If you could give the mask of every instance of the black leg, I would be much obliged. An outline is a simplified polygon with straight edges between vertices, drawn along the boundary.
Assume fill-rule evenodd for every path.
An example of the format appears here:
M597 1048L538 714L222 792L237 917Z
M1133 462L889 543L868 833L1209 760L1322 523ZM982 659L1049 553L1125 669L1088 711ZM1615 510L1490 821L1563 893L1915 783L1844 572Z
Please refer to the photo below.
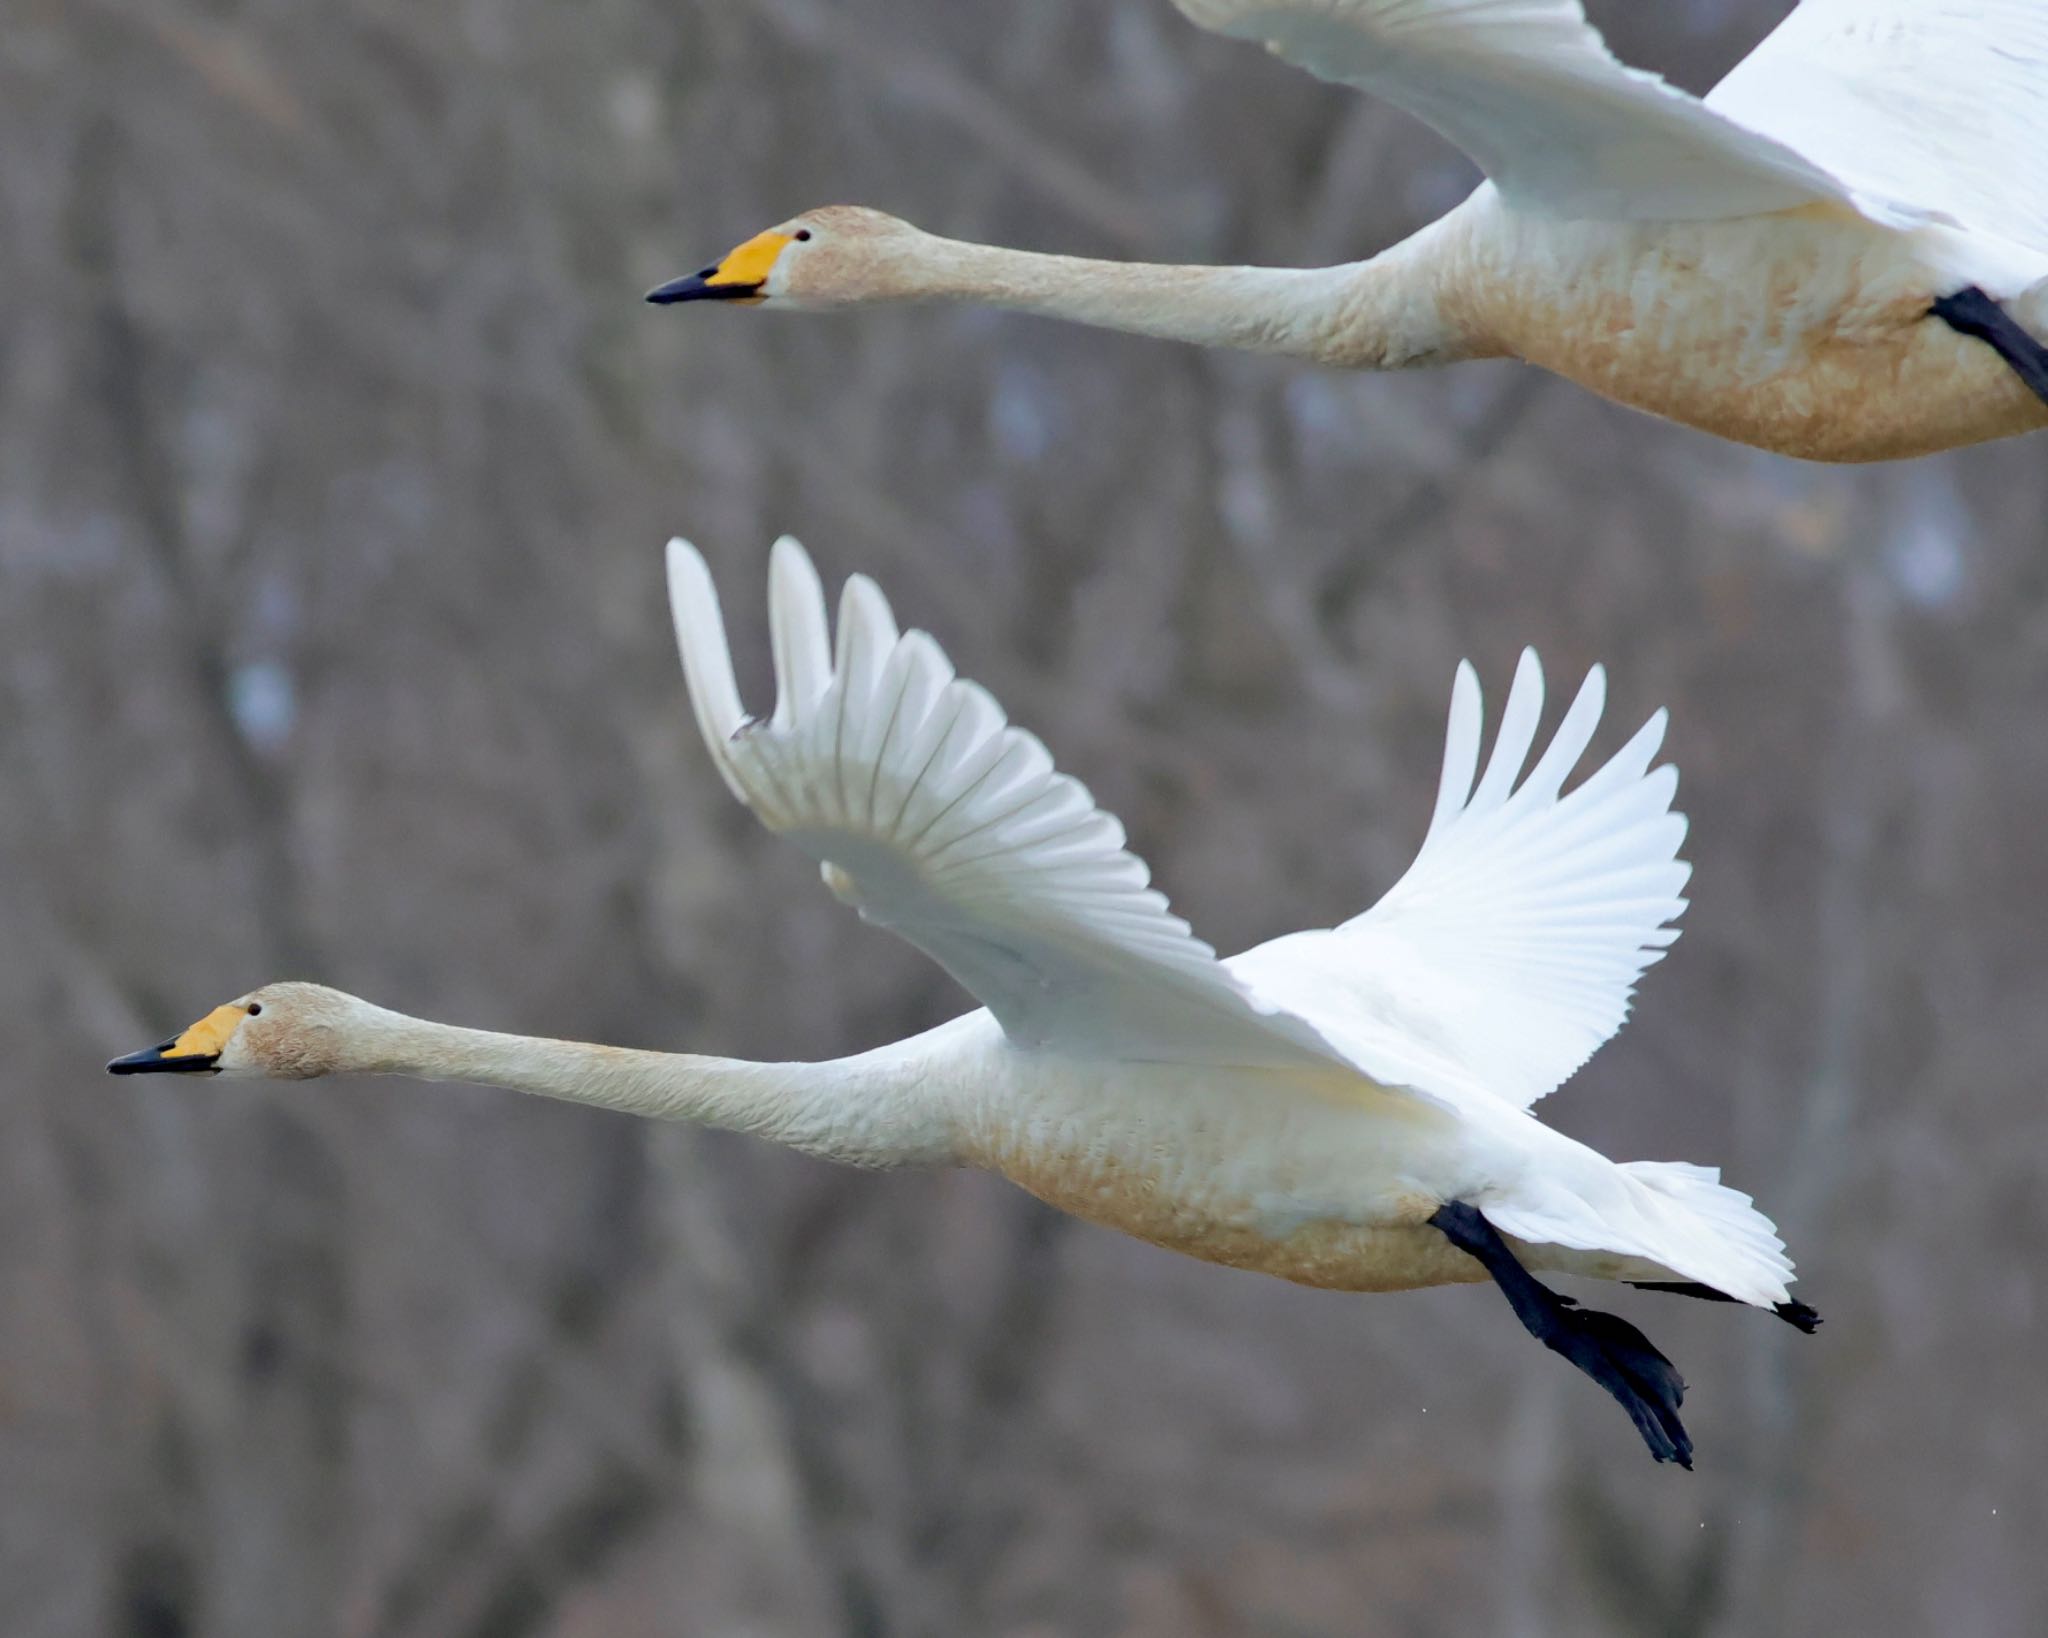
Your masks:
M1649 1282L1633 1281L1629 1282L1634 1288L1724 1303L1733 1303L1738 1300L1714 1288L1695 1282ZM1788 1300L1774 1305L1773 1312L1781 1319L1810 1335L1816 1332L1823 1320L1816 1310L1803 1302Z
M1982 340L1995 349L2036 396L2048 403L2048 345L2032 336L2003 306L1974 285L1935 301L1930 312L1961 334Z
M1478 1209L1461 1202L1449 1202L1429 1219L1452 1243L1476 1258L1493 1278L1528 1331L1603 1386L1626 1410L1657 1461L1673 1461L1690 1470L1692 1463L1692 1444L1677 1415L1686 1387L1673 1365L1635 1328L1616 1316L1579 1308L1573 1300L1548 1290L1522 1267L1500 1235Z

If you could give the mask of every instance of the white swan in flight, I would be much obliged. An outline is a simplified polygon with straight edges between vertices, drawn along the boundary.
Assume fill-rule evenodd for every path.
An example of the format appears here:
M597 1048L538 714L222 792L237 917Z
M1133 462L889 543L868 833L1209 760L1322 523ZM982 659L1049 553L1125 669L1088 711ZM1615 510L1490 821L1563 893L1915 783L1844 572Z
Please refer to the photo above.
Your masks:
M1480 688L1469 664L1458 668L1435 813L1416 861L1374 908L1333 928L1296 933L1224 962L1169 911L1117 824L921 632L902 634L872 581L847 581L833 639L818 575L789 539L771 554L769 608L778 703L766 720L743 711L711 576L694 547L670 545L672 607L690 694L711 758L738 799L816 860L835 894L942 964L984 1007L909 1040L832 1062L752 1063L511 1036L425 1022L313 984L274 983L218 1008L170 1041L111 1063L115 1073L208 1072L288 1078L364 1071L486 1083L612 1109L739 1130L854 1165L979 1165L1072 1214L1201 1258L1330 1289L1384 1291L1493 1278L1529 1330L1622 1402L1656 1458L1691 1464L1677 1373L1635 1328L1548 1291L1532 1270L1619 1280L1758 1305L1810 1330L1817 1316L1787 1296L1793 1269L1770 1222L1710 1170L1680 1163L1617 1163L1536 1121L1528 1107L1574 1072L1622 1023L1636 979L1675 937L1685 880L1674 768L1650 768L1665 730L1661 711L1601 768L1563 792L1603 710L1604 673L1594 669L1527 775L1544 692L1536 658L1525 652L1482 774Z
M1465 149L1489 179L1448 215L1372 260L1324 269L1177 267L1090 261L948 241L864 207L824 207L754 237L713 266L650 292L657 304L714 299L802 309L924 297L973 301L1151 335L1381 370L1509 355L1545 367L1612 399L1749 445L1821 461L1906 458L2048 425L2048 0L1807 0L1703 101L1615 60L1573 0L1174 0L1205 29L1264 42L1289 62L1398 104Z

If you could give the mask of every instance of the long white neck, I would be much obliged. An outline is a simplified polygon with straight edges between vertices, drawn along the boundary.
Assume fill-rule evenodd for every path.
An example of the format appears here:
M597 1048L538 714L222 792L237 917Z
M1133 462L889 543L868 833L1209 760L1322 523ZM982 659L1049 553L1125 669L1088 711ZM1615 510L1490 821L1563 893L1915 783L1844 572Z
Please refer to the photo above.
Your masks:
M819 1063L769 1063L629 1049L460 1028L375 1008L378 1018L356 1035L339 1069L485 1084L656 1119L684 1121L753 1135L826 1158L868 1166L942 1164L952 1159L952 1126L917 1076L904 1073L902 1053L894 1049Z
M905 267L897 293L909 298L961 300L1154 337L1308 358L1345 367L1387 369L1474 357L1480 348L1445 311L1434 232L1427 230L1369 261L1327 268L1212 267L1113 262L1041 254L922 235L913 264Z

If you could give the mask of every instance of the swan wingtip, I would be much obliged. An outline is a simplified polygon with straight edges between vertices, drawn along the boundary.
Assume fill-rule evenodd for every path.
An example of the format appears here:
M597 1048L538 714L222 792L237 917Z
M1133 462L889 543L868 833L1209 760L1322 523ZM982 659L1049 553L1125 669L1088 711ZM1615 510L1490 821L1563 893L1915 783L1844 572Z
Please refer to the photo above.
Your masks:
M693 542L681 535L673 535L667 541L664 554L668 574L672 580L693 567L704 570L708 573L708 567L702 553Z

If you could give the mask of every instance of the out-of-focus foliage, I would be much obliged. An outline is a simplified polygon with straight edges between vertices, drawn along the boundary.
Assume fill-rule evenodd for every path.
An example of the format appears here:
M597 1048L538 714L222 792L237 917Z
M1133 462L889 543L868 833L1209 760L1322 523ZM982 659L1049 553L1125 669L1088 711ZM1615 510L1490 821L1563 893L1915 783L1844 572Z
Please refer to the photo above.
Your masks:
M1888 470L1810 469L1710 442L1505 365L1407 379L1348 377L962 311L807 319L642 307L638 293L804 205L861 200L958 235L1116 256L1310 262L1364 253L1455 202L1471 172L1422 129L1187 27L1163 1L717 0L10 0L0 50L0 1094L0 1601L9 1638L589 1638L602 1634L2014 1634L2039 1618L2048 1469L2042 804L2048 792L2048 444L2039 439ZM472 1089L107 1082L98 1065L264 978L308 975L456 1022L765 1056L830 1055L933 1023L962 1005L940 974L853 918L734 807L693 742L661 602L660 540L689 531L717 563L759 687L765 546L800 532L832 575L867 569L1124 817L1181 908L1224 948L1347 914L1388 883L1421 833L1453 663L1469 653L1497 689L1525 641L1563 678L1609 661L1621 729L1669 703L1698 868L1685 939L1645 983L1639 1019L1544 1116L1620 1155L1720 1161L1780 1219L1830 1325L1810 1343L1752 1313L1623 1297L1692 1378L1698 1475L1652 1469L1612 1405L1530 1344L1487 1290L1365 1300L1293 1291L1066 1224L984 1177L847 1175L758 1147ZM1776 19L1783 0L1604 5L1619 48L1701 87Z

